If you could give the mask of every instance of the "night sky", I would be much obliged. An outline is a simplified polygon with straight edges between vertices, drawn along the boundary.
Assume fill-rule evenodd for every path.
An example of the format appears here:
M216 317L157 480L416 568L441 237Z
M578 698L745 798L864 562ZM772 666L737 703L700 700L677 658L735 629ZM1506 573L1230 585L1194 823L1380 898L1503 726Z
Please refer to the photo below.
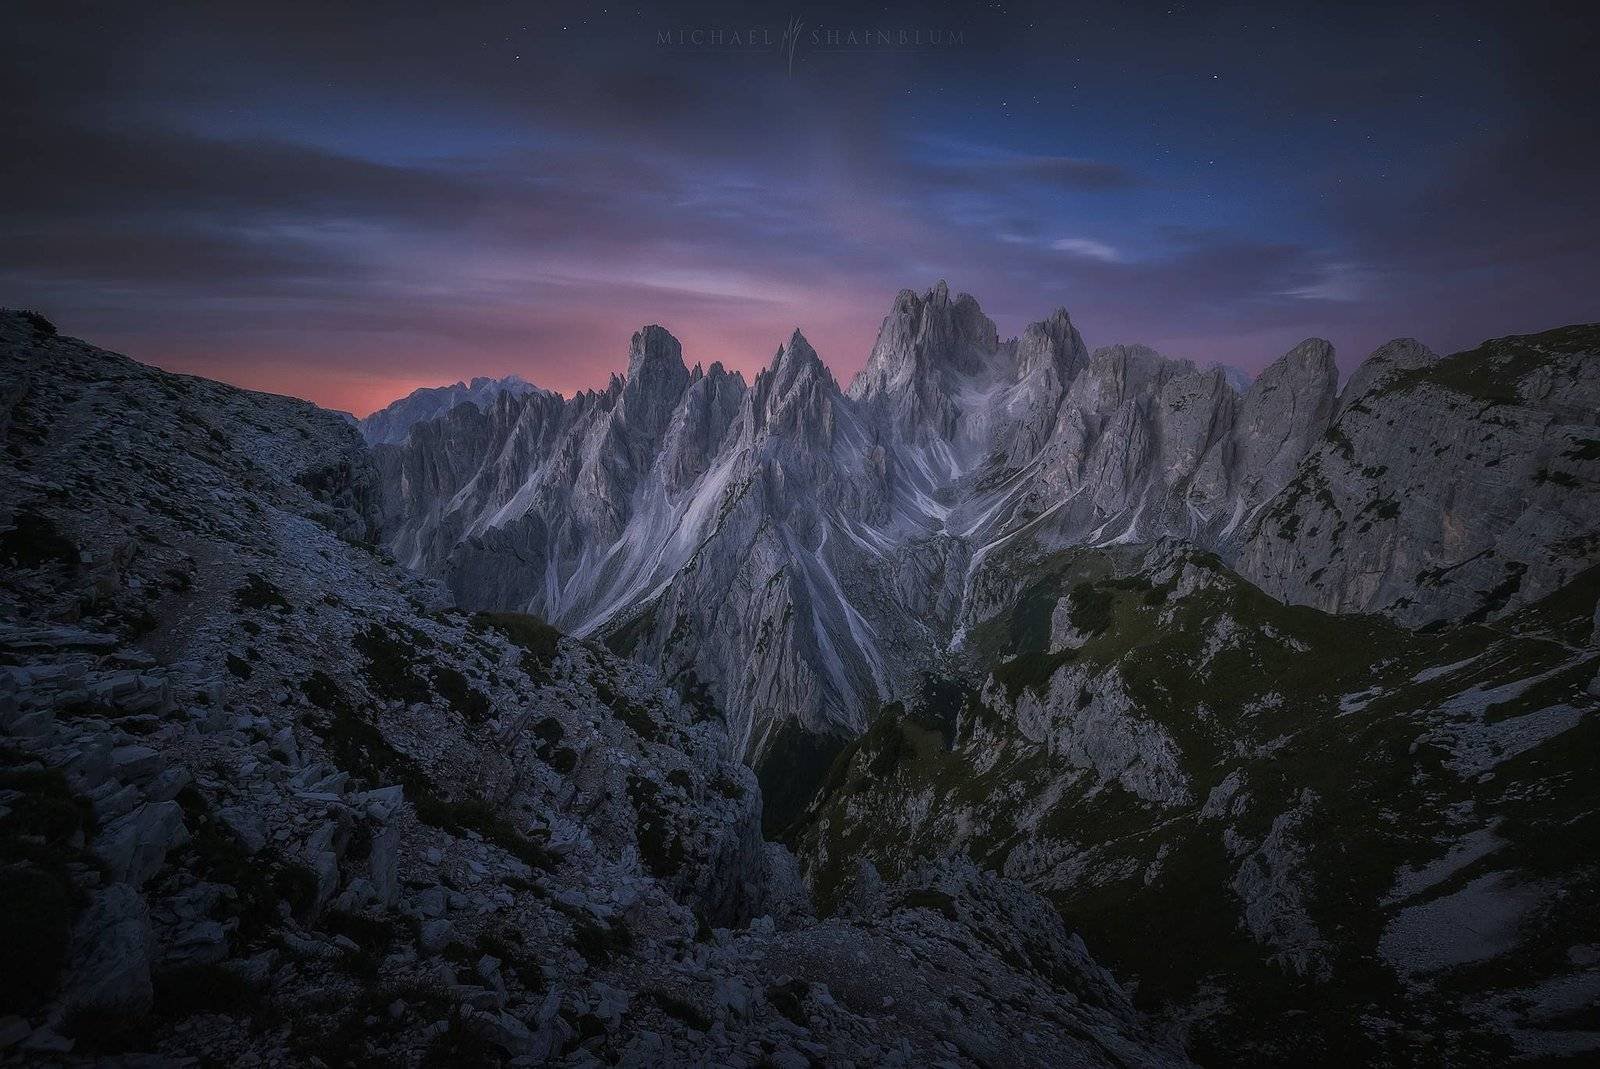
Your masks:
M9 5L0 39L0 304L41 309L69 333L150 362L363 413L417 386L514 371L563 393L606 383L638 325L659 321L683 340L687 358L753 371L798 324L843 381L862 364L895 291L943 279L977 296L1007 335L1065 305L1092 346L1141 340L1175 356L1259 369L1306 335L1332 339L1346 371L1383 340L1406 334L1447 352L1487 337L1600 319L1600 150L1596 136L1596 16L1538 5L1195 4L1067 3L973 7L561 7L528 1L438 12L396 3L332 13L328 4ZM889 31L895 40L828 46L827 31ZM780 37L793 18L802 25L791 58Z

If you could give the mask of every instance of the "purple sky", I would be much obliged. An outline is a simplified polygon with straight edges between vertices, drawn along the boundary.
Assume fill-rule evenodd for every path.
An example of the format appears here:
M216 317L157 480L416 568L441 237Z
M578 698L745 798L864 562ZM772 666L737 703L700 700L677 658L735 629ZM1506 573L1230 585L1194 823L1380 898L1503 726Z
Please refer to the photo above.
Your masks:
M617 8L516 3L434 11L400 2L332 15L325 5L23 5L0 37L0 97L9 159L0 176L0 304L40 308L68 332L144 360L364 413L417 386L514 371L561 392L605 384L638 325L659 321L683 340L686 358L754 371L798 325L844 381L860 366L895 291L943 279L976 295L1007 335L1065 305L1092 346L1141 340L1174 355L1258 369L1309 334L1333 340L1347 369L1383 340L1405 334L1447 351L1493 336L1600 318L1600 153L1593 131L1595 28L1584 8L1385 4L1063 5ZM829 46L828 31L889 31L895 40ZM792 16L803 22L791 70L777 42ZM906 48L898 34L932 30L945 40ZM757 46L727 40L755 29Z

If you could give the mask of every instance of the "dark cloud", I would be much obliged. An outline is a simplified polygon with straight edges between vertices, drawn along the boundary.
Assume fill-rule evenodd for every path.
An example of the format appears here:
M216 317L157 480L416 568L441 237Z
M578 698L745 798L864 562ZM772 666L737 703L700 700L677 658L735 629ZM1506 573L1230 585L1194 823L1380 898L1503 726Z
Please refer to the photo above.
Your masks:
M0 219L135 217L152 212L214 212L241 219L260 214L287 216L318 214L391 215L458 218L473 209L476 195L468 182L439 170L390 166L283 141L210 139L162 128L98 128L24 118L9 129L16 151L10 166L0 171Z

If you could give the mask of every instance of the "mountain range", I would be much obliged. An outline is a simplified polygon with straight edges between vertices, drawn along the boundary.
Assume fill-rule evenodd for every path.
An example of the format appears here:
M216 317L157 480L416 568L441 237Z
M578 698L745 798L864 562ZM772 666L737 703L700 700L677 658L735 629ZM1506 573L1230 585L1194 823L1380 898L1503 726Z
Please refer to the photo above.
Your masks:
M1379 347L1340 390L1332 346L1311 338L1281 356L1239 393L1223 368L1202 369L1134 344L1089 350L1064 309L1003 341L974 298L940 285L897 295L862 371L843 389L798 330L751 383L719 365L686 367L677 340L654 325L632 336L626 373L574 398L510 393L412 426L405 441L373 448L386 490L385 544L405 566L441 579L463 605L531 613L653 666L684 688L704 688L725 712L742 755L773 789L803 766L816 776L836 749L960 650L972 629L1012 603L1036 560L1069 546L1104 547L1180 538L1208 551L1277 599L1337 613L1380 612L1407 626L1500 618L1551 592L1598 559L1595 437L1600 388L1592 373L1592 328L1497 340L1446 358L1407 338Z
M515 396L539 391L536 387L513 374L498 379L482 376L445 386L420 388L360 420L359 426L364 439L371 444L403 442L413 425L441 416L461 404L470 404L481 409L488 406L501 392Z

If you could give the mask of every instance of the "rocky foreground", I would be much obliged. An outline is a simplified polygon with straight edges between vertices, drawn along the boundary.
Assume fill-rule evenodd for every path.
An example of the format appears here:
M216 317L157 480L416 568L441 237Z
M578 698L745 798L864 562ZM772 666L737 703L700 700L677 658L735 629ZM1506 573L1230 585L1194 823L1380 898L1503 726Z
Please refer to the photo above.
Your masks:
M712 705L664 686L650 670L513 613L468 614L379 551L377 480L355 428L312 405L160 372L62 336L38 316L0 314L0 796L0 1057L17 1064L444 1065L1183 1065L1183 1050L1145 1019L1044 900L1020 884L954 860L914 866L890 883L863 871L855 893L819 919L791 854L761 837L761 793Z

